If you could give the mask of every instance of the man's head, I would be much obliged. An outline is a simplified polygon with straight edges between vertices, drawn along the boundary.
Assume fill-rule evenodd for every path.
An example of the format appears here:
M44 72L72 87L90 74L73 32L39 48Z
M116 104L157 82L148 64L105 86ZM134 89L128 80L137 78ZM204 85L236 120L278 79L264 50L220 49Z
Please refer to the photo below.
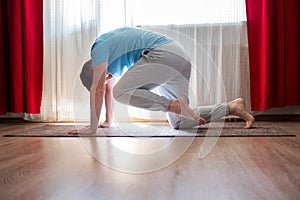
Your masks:
M80 74L80 78L82 82L82 83L88 90L89 92L92 84L93 74L93 70L92 61L90 60L88 61L83 65L82 70Z

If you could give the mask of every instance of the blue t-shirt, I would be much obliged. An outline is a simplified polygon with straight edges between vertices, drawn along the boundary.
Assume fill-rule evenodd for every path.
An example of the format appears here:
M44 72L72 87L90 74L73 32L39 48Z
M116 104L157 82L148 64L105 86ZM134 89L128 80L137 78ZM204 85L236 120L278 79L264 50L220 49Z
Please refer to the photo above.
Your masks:
M173 40L163 35L146 30L141 29L133 27L124 27L109 32L102 35L98 38L96 40L92 47L91 54L93 65L94 67L104 62L108 62L108 67L107 71L114 76L120 76L124 71L128 69L132 66L139 60L142 55L143 50L148 49L150 50L167 43Z

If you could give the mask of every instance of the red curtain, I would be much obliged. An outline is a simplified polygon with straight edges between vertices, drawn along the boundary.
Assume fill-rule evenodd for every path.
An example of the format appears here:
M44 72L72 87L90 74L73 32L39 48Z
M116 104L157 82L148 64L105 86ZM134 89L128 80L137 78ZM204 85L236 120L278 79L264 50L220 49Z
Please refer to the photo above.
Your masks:
M252 110L262 110L274 107L278 107L300 105L300 55L299 51L300 45L300 0L246 0L248 35L250 66L251 94Z
M20 113L24 112L33 114L40 113L41 99L42 95L43 45L43 0L1 0L0 7L0 25L1 29L0 34L0 114L4 114L8 112Z

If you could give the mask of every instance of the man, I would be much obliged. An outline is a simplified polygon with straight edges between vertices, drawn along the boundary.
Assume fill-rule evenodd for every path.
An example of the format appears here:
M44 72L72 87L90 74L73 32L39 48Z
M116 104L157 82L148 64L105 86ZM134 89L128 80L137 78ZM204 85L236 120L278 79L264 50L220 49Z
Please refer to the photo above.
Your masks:
M139 28L129 27L123 27L104 34L97 38L91 49L91 54L92 60L87 62L84 66L81 75L81 79L86 88L90 91L90 101L91 119L90 126L79 130L73 130L69 134L88 134L95 133L97 129L104 97L106 104L106 121L98 126L103 127L109 127L111 122L112 112L111 100L113 95L115 99L121 103L153 111L161 111L166 112L169 123L174 128L190 128L213 120L217 120L229 114L236 115L247 121L245 128L251 128L255 118L245 110L245 104L244 100L240 98L228 103L223 103L211 106L204 106L192 109L189 105L188 91L191 68L191 64L188 56L182 46L175 41L163 35ZM121 77L117 84L112 88L112 77L117 77ZM151 90L157 87L161 95L154 94Z

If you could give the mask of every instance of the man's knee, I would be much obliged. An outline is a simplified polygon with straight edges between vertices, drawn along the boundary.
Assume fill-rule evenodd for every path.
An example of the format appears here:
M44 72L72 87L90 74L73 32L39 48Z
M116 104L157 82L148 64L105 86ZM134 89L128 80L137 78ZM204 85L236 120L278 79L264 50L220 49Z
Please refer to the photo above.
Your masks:
M176 113L172 113L168 112L166 114L168 121L170 125L173 129L178 129L180 124L180 116L175 114Z
M132 91L121 86L117 84L117 85L114 86L113 91L113 96L116 101L123 104L129 105L129 99L130 101Z
M167 118L170 125L173 129L185 129L192 128L196 126L200 125L200 123L194 120L186 118L176 114L167 112Z

